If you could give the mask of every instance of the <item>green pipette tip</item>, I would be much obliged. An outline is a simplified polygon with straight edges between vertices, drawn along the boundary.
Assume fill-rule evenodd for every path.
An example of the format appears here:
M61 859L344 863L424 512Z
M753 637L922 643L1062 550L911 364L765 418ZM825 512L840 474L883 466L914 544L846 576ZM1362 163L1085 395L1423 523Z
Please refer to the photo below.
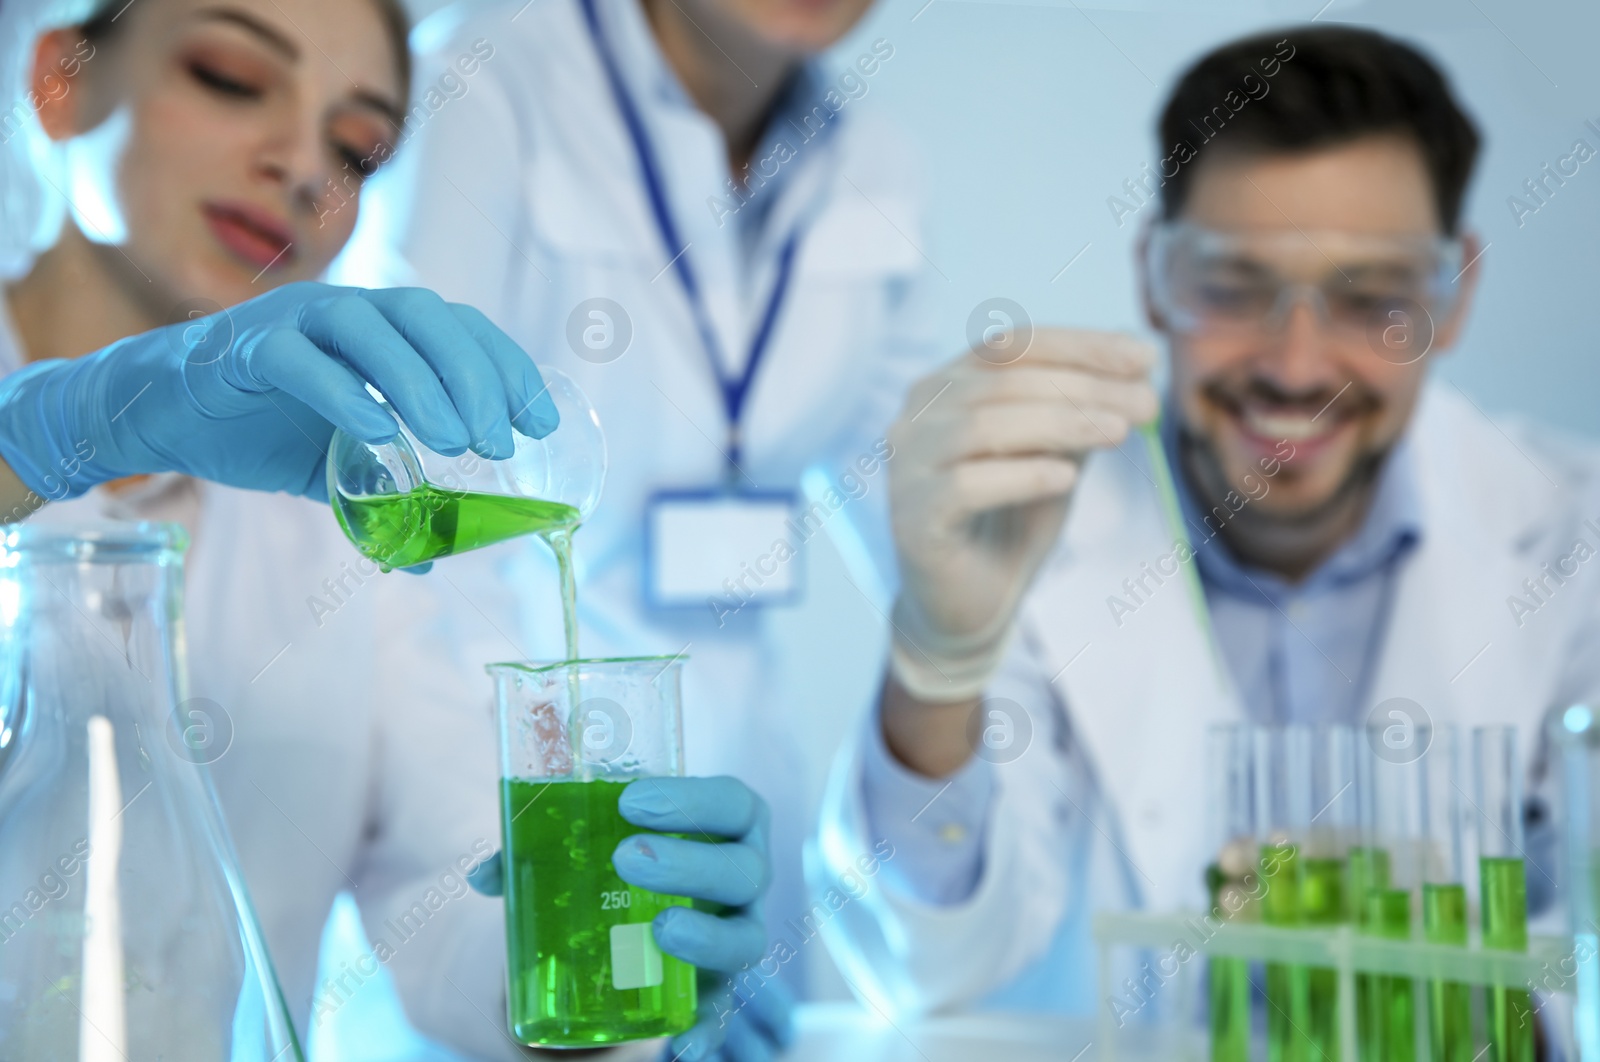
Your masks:
M1181 543L1190 550L1191 561L1180 564L1193 615L1210 648L1220 689L1231 689L1231 683L1227 680L1228 672L1212 627L1203 589L1193 557L1195 550L1186 530L1172 470L1161 441L1161 416L1159 412L1156 417L1137 428L1145 443L1154 477L1154 482L1168 528L1176 543Z

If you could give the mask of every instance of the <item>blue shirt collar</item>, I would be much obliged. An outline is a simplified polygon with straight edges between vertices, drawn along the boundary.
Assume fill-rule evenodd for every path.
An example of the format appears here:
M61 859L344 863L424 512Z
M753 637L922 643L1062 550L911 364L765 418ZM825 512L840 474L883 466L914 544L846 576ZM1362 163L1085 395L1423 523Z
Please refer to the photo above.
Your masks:
M1278 595L1320 586L1338 585L1358 581L1382 570L1416 547L1423 533L1414 444L1407 430L1386 458L1369 512L1359 529L1301 583L1294 587L1275 573L1241 563L1219 534L1211 537L1215 521L1208 525L1202 518L1203 511L1191 488L1179 456L1175 413L1166 404L1162 414L1161 442L1170 466L1182 514L1202 579L1215 588L1259 598L1261 590Z

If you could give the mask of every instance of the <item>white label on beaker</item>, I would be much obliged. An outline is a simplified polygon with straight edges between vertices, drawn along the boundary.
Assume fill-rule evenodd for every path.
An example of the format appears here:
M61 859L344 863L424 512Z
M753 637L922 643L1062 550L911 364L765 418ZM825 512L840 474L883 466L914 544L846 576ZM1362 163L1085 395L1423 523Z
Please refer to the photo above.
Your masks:
M610 930L611 957L613 973L613 987L619 990L655 987L664 981L662 954L654 940L651 923L613 925Z

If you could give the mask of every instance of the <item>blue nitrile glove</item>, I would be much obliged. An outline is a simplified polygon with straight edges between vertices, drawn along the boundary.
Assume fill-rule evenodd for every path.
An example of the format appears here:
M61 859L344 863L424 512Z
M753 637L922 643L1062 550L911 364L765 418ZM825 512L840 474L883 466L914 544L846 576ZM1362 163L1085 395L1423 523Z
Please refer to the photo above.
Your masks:
M618 808L627 822L654 831L695 834L728 839L717 844L654 834L635 835L620 842L612 858L622 880L650 891L695 899L695 908L674 907L660 913L652 924L660 949L698 967L699 1003L697 1025L674 1038L663 1057L681 1062L768 1062L792 1042L792 996L775 976L779 963L766 957L766 935L759 906L771 873L767 839L769 814L764 800L736 778L665 778L637 779L622 792ZM502 893L501 858L498 852L468 876L474 890L496 897Z
M530 358L479 312L420 289L367 290L300 281L224 311L128 338L80 359L38 362L0 381L0 455L33 492L52 500L76 497L101 482L137 473L176 471L238 487L326 498L324 460L335 426L372 444L395 436L396 424L365 389L375 385L422 443L450 457L470 449L484 457L511 455L514 428L537 439L555 429L559 416Z

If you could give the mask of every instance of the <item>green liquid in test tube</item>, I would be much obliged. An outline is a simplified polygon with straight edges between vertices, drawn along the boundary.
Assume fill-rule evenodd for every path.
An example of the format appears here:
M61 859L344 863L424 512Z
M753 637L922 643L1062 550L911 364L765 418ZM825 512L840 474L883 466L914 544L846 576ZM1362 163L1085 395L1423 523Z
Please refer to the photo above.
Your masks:
M1311 1023L1310 988L1310 969L1304 966L1267 962L1265 970L1269 1062L1311 1062L1317 1057L1309 1034ZM1263 921L1269 925L1291 927L1300 925L1300 858L1298 846L1285 842L1263 845L1261 851L1261 872L1266 881L1263 903Z
M1527 951L1526 874L1523 853L1521 770L1514 727L1475 728L1473 736L1477 787L1481 924L1484 948L1514 951ZM1526 989L1497 985L1488 989L1487 1004L1491 1050L1487 1062L1531 1062L1534 1058L1534 1031L1530 997Z
M1463 860L1463 776L1460 731L1453 725L1436 726L1427 751L1418 763L1423 826L1422 901L1424 939L1431 944L1465 948L1468 942L1468 913ZM1435 980L1426 985L1427 1028L1430 1062L1475 1062L1477 1054L1472 1035L1471 990L1467 984Z
M1210 1062L1248 1062L1249 1054L1251 989L1248 960L1214 955L1209 961L1208 974L1209 982ZM1220 920L1226 910L1223 900L1226 889L1238 887L1224 874L1220 865L1214 864L1207 871L1213 916Z
M1428 984L1428 1028L1431 1062L1473 1062L1474 1054L1471 1032L1471 1007L1469 986L1460 983L1433 981ZM1466 892L1464 885L1428 883L1423 888L1424 936L1428 943L1465 947L1468 937Z
M1356 812L1354 731L1350 727L1320 726L1313 730L1310 783L1312 815L1307 831L1301 867L1301 924L1311 928L1330 928L1349 920L1346 856L1355 832ZM1308 969L1308 1025L1305 1031L1313 1045L1313 1058L1337 1059L1340 1055L1339 980L1337 971L1327 966Z
M1218 860L1206 872L1213 919L1219 920L1255 920L1259 913L1241 903L1249 874L1254 868L1253 794L1251 787L1251 748L1249 728L1239 724L1213 726L1208 734L1210 772L1208 776L1210 794L1207 805L1214 817L1210 832ZM1214 955L1208 961L1210 1062L1249 1062L1251 990L1248 960Z
M1411 978L1374 974L1368 975L1364 986L1369 997L1366 1009L1369 1023L1363 1031L1361 1057L1368 1062L1416 1062L1416 1019L1414 987ZM1375 889L1368 892L1362 922L1364 933L1396 940L1409 940L1411 933L1411 892L1402 889Z
M1257 728L1254 733L1255 824L1261 840L1262 920L1269 925L1288 927L1303 925L1303 844L1312 824L1311 791L1312 743L1309 729L1295 726L1279 728ZM1320 1057L1317 1043L1312 1037L1311 969L1303 965L1269 962L1265 966L1268 1062L1316 1062Z
M1392 718L1367 728L1359 761L1358 777L1361 811L1361 857L1352 859L1352 887L1364 891L1356 901L1358 930L1364 935L1399 941L1412 940L1414 903L1419 886L1429 879L1427 804L1424 762L1433 743L1433 729L1426 724L1411 727L1411 744L1399 749L1386 740ZM1357 976L1357 1023L1362 1062L1415 1062L1418 1057L1417 987L1412 977L1373 972Z
M1480 878L1483 942L1486 948L1516 951L1527 951L1526 882L1524 860L1520 857L1482 857L1480 861ZM1532 1062L1534 1055L1533 1017L1530 996L1526 990L1495 986L1489 990L1488 1012L1493 1062Z
M1388 889L1390 880L1390 863L1388 850L1369 844L1359 844L1350 850L1347 860L1347 903L1349 910L1349 920L1359 927L1364 927L1368 912L1367 897L1375 891ZM1365 1041L1365 1030L1371 1028L1375 1019L1370 1012L1369 1005L1372 999L1371 974L1357 973L1355 980L1358 1040Z

